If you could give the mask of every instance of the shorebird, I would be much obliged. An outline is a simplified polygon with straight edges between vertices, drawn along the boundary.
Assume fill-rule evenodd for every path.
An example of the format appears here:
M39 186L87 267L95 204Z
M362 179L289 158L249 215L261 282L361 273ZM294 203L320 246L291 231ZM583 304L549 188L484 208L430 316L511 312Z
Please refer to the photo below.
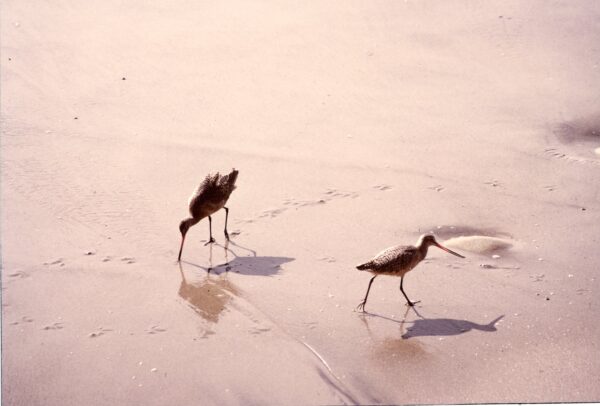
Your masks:
M220 175L218 172L213 174L208 174L191 196L189 200L189 210L191 217L182 220L179 227L182 236L178 259L180 261L186 234L190 227L196 224L203 218L208 217L209 221L209 240L205 245L215 241L212 235L212 220L211 215L222 208L224 208L226 213L224 234L227 240L229 240L229 235L227 231L227 222L229 209L225 206L233 190L236 188L235 183L238 175L238 171L234 169L227 175Z
M370 272L375 275L370 280L364 300L358 305L357 310L365 311L365 307L371 286L375 278L380 275L400 276L400 284L400 290L406 299L409 306L414 306L415 302L411 302L403 289L403 276L414 268L426 257L427 253L428 247L432 245L461 258L465 257L439 244L431 234L424 234L419 239L415 246L394 246L386 249L377 254L373 259L356 267L358 269Z

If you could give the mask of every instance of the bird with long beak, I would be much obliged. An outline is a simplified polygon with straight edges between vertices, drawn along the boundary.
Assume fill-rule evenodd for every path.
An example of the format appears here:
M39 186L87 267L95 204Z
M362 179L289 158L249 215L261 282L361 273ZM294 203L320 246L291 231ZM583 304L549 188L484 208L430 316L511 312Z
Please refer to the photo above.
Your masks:
M400 277L400 290L406 299L409 306L414 306L415 302L411 302L403 289L403 279L404 275L413 269L426 257L429 246L434 246L461 258L465 257L439 244L432 234L424 234L419 239L416 246L403 246L401 245L388 248L380 252L371 260L356 267L358 270L371 272L374 276L370 280L365 297L362 302L358 305L357 310L365 311L365 307L371 286L375 278L380 275L387 275Z
M186 235L190 227L196 224L203 218L208 217L209 221L209 240L205 245L215 241L212 235L212 220L211 215L222 208L226 211L224 233L227 240L229 240L229 235L227 229L227 222L229 209L225 206L231 194L236 187L235 185L239 171L234 169L227 175L221 175L218 173L208 174L191 196L189 200L189 210L191 217L185 219L180 222L179 228L182 238L178 258L180 262Z

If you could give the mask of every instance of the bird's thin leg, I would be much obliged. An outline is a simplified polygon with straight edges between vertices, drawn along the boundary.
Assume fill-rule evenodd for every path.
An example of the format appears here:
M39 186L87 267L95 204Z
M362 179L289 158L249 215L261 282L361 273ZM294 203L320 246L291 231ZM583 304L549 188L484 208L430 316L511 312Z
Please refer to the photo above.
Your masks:
M227 229L227 225L228 215L229 209L226 207L224 207L226 214L225 222L225 226L224 233L227 240L229 240L229 235Z
M403 294L405 297L407 301L408 306L414 306L419 301L415 302L411 302L407 295L406 294L403 289L403 275L401 278L400 285L400 289Z
M378 275L374 275L371 279L369 283L367 291L365 297L361 303L357 306L356 310L362 310L362 312L365 312L365 307L369 293L371 286L374 280L377 276Z
M211 216L208 216L209 222L209 239L207 243L204 244L207 245L216 241L214 239L212 236L212 220Z

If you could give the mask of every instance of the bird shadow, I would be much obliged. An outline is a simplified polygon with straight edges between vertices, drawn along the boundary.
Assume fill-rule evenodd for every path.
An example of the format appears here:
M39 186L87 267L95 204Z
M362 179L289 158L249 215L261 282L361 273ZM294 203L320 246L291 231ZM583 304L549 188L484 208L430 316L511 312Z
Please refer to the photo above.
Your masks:
M404 339L408 339L416 337L431 336L451 336L463 334L475 330L489 332L493 332L497 331L496 325L505 315L501 315L485 325L466 320L446 318L424 318L414 307L410 307L405 314L402 320L398 320L382 315L367 312L363 313L366 316L375 317L397 323L403 328L408 324L412 324L406 328L401 337ZM419 318L411 321L406 320L409 309L412 309Z
M202 269L209 273L214 273L219 274L223 272L233 272L244 275L265 276L272 276L276 274L281 270L281 266L296 259L290 257L258 256L256 251L238 244L232 241L227 241L223 246L217 243L211 244L209 252L209 266L204 266L186 261L181 261L188 265ZM213 245L223 248L225 253L225 262L213 266L212 257ZM237 247L237 251L247 251L249 255L240 255L229 246ZM233 258L229 261L229 254L233 254Z

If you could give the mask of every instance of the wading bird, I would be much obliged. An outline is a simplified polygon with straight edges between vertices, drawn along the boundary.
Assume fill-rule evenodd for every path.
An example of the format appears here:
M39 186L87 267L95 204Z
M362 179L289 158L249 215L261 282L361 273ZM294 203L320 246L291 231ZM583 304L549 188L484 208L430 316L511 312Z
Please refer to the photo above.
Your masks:
M224 234L229 241L229 236L227 230L227 222L229 209L225 206L233 190L236 188L235 183L238 175L238 171L234 169L227 175L221 175L218 173L208 174L189 199L189 209L191 216L181 221L179 228L182 236L178 259L180 261L186 234L190 227L196 224L203 218L208 217L209 221L209 239L206 245L215 241L212 235L212 222L211 215L222 208L224 208L226 213Z
M432 245L461 258L465 257L440 245L432 234L424 234L419 239L416 246L396 246L385 249L378 254L371 260L356 267L358 269L370 272L375 275L370 280L364 300L358 305L357 310L365 311L365 307L371 286L375 278L380 275L400 276L400 284L400 290L405 297L409 306L414 306L415 302L411 302L403 289L403 276L414 268L426 257L427 253L428 247Z

